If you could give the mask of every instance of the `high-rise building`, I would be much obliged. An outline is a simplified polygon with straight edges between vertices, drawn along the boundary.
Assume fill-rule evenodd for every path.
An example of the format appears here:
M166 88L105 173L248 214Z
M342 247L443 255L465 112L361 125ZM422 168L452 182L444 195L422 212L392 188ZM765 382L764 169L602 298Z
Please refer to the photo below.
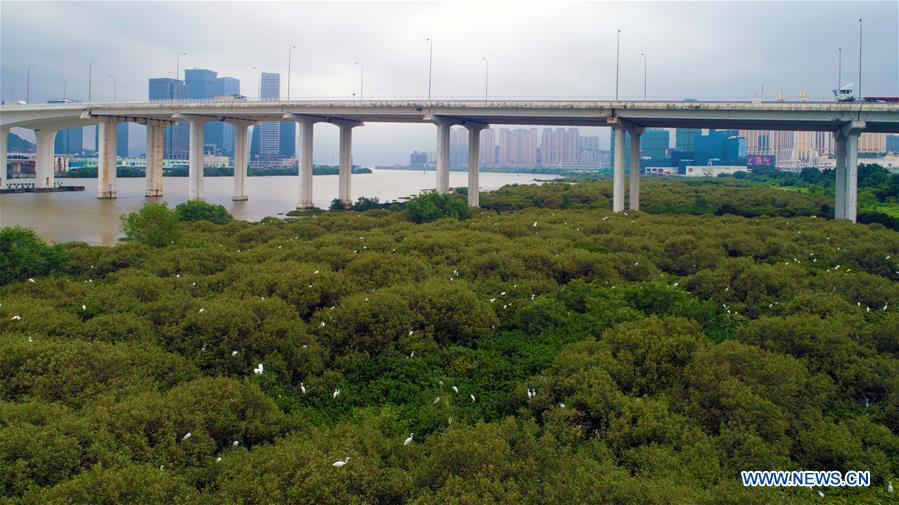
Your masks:
M205 128L205 139L206 143L215 145L217 151L223 154L229 155L233 153L234 131L234 125L224 122L213 122L207 124ZM240 80L230 77L218 77L216 80L216 89L215 96L229 96L240 95Z
M189 126L187 122L181 122L173 126L165 126L163 137L164 141L163 156L168 159L186 159L188 155L189 135ZM170 78L150 78L149 83L149 94L148 98L152 101L163 100L180 100L188 95L183 81Z
M579 158L579 133L577 128L557 128L555 129L543 128L541 138L541 164L544 166L552 166L577 163Z
M482 130L480 134L479 149L479 158L481 166L492 166L496 165L496 147L495 130L487 128Z
M83 149L83 128L70 128L57 131L54 142L54 152L57 154L81 154Z
M468 129L457 127L450 130L449 162L451 168L460 168L467 167L468 135Z
M858 147L859 154L884 154L887 152L886 145L886 133L878 133L864 132L859 136Z
M675 131L675 147L678 151L691 152L694 150L694 146L695 138L702 135L702 130L697 128L677 128Z
M277 121L267 121L253 127L253 138L250 156L258 159L271 160L279 158L282 153L280 141L282 137L281 122ZM261 99L276 100L280 98L280 74L276 73L262 72L260 85Z
M499 138L498 161L500 166L517 167L532 167L537 166L537 128L531 128L529 129L520 129L512 130L504 129L500 130Z
M215 97L219 86L217 78L217 72L206 69L187 69L184 71L185 77L184 81L188 98L193 99L210 99Z
M899 135L894 134L886 136L886 148L888 152L899 153Z
M771 134L772 132L764 130L740 130L739 134L746 139L748 154L755 155L770 155L774 154L771 145Z
M667 129L661 128L647 128L640 136L640 142L641 158L646 157L655 160L665 160L669 158L670 133ZM614 128L610 128L610 163L614 166L615 153ZM630 143L630 137L629 133L625 132L625 147L629 153ZM630 170L630 158L625 159L625 169Z
M129 122L121 122L117 124L117 156L124 157L128 157L129 153Z

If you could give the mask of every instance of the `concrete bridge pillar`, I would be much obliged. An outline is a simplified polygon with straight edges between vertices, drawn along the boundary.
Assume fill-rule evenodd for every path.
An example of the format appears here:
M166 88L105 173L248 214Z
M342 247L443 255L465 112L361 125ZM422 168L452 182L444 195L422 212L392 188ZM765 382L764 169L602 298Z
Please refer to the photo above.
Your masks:
M102 119L98 125L99 130L98 135L98 147L97 145L98 157L97 165L98 171L98 178L97 199L115 199L117 195L117 190L116 186L117 178L117 127L118 121L114 119Z
M442 194L449 192L449 155L450 133L451 123L443 120L434 120L437 127L436 160L436 188L437 192Z
M163 157L164 135L164 126L162 122L149 120L147 124L146 171L146 186L145 197L159 197L163 196Z
M479 147L480 133L487 125L476 124L478 125L466 125L469 134L468 137L468 186L467 191L469 207L475 208L479 208Z
M246 188L247 167L249 146L248 145L248 123L238 123L234 125L234 160L233 164L234 176L234 193L232 199L234 201L244 201L248 199Z
M629 195L629 208L632 210L639 210L640 194L640 173L641 167L640 162L641 158L640 143L640 139L643 129L636 127L629 129L630 137L630 172Z
M298 136L297 144L299 172L299 197L297 209L308 209L314 207L312 186L313 184L313 136L314 120L307 118L297 118L298 128L297 136Z
M204 132L205 120L197 118L190 118L189 123L189 200L203 200L203 195L204 146Z
M52 129L41 129L35 130L36 140L36 160L35 167L36 187L41 188L48 188L55 186L55 176L54 169L55 149L54 142L57 131Z
M625 129L622 125L613 126L614 132L615 154L613 172L613 212L622 212L625 208L624 196L625 190L625 163L628 155L625 146Z
M348 124L339 124L340 134L339 157L340 161L339 172L339 201L346 207L352 206L351 187L352 163L352 129L354 125Z
M7 160L8 146L8 137L10 129L6 127L0 127L0 189L5 189L6 187L8 175L8 164Z
M848 220L854 223L857 219L857 190L858 168L858 145L859 137L866 125L864 121L854 121L835 132L837 168L836 166L835 218Z

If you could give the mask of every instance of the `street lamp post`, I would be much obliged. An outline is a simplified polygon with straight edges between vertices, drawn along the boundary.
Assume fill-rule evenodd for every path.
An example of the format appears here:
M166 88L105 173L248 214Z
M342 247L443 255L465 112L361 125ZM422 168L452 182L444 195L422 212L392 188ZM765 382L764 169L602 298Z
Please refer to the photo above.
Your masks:
M488 99L489 81L489 60L486 56L481 59L485 62L485 101L489 100Z
M862 33L863 25L862 18L859 18L859 63L858 86L858 99L861 100L862 96L862 85L861 87L862 79Z
M261 101L261 71L260 67L256 66L252 66L251 68L257 70L257 76L258 96Z
M297 46L293 45L290 45L289 48L288 66L287 85L287 100L290 101L291 85L290 87L291 79L291 66L292 50Z
M117 80L115 75L111 74L109 76L113 81L113 89L114 93L113 102L117 102Z
M621 31L619 28L617 31L616 58L616 78L615 99L617 102L619 95L619 70L620 64L619 66L620 60L620 35Z
M27 66L26 75L26 103L29 103L30 97L30 71L32 67L38 67L36 66L38 65L29 63Z
M838 81L837 92L839 93L840 90L842 85L841 82L841 65L842 59L841 52L841 48L842 47L838 48Z
M641 56L643 56L644 68L644 101L647 101L647 56L645 52L641 52Z
M430 36L425 40L429 42L429 67L428 90L428 100L431 101L432 79L432 69L433 47L433 40Z
M92 102L92 64L95 62L99 62L100 60L95 58L91 58L89 62L89 72L88 95L88 102Z
M188 55L187 54L186 52L178 52L176 56L176 66L175 81L180 80L180 56L184 55Z
M359 62L355 62L355 65L359 65L360 69L360 100L364 100L364 66L363 64Z

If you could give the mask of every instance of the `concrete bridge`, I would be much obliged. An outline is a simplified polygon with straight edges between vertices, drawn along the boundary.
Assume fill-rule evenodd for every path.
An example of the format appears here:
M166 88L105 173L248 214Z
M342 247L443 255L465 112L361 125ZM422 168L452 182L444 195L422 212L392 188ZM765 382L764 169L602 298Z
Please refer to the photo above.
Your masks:
M147 196L162 196L163 126L186 121L190 126L189 155L190 199L203 199L203 169L204 124L215 120L234 124L235 168L234 200L247 199L245 180L248 155L248 126L264 121L296 121L299 170L297 209L312 207L312 154L314 123L329 122L340 127L339 200L351 203L351 173L352 129L367 122L408 123L430 123L436 125L437 145L436 191L449 191L449 134L451 125L463 125L469 132L468 204L478 207L479 132L490 125L501 124L558 126L612 126L616 153L613 174L613 211L625 210L625 159L629 155L633 166L639 166L639 144L641 132L648 127L779 130L794 131L829 131L834 135L837 161L836 218L855 221L857 208L857 155L859 135L863 132L899 132L899 103L777 102L521 101L472 100L468 101L365 100L321 101L158 101L138 103L85 103L0 106L0 166L6 165L8 129L18 127L35 129L37 141L36 175L39 188L53 186L54 135L60 129L99 124L98 167L98 198L116 198L116 124L125 121L147 125ZM640 170L631 170L628 207L639 210ZM625 146L625 132L630 132L631 146Z

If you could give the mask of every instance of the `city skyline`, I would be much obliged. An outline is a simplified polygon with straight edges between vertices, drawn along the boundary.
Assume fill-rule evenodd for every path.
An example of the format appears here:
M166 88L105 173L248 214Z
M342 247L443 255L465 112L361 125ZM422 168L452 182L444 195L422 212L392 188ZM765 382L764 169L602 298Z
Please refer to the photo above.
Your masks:
M100 100L112 98L115 83L119 100L146 99L146 83L150 77L183 77L185 69L212 69L245 82L245 95L258 95L258 70L286 75L289 45L293 45L292 96L301 98L333 96L349 99L360 89L357 61L365 62L365 96L426 96L428 80L427 37L434 41L434 96L482 97L484 89L483 57L490 56L490 96L569 97L612 97L615 90L615 28L622 28L620 85L623 98L642 99L643 89L642 51L648 54L648 97L751 98L764 88L767 100L782 92L795 99L803 89L811 99L824 99L836 85L836 47L843 47L843 83L857 80L857 17L865 18L865 67L863 94L897 95L896 46L879 42L896 39L896 3L881 2L838 3L834 2L634 3L527 4L527 8L510 9L510 4L359 4L352 7L317 4L161 3L8 3L0 24L0 91L6 99L24 97L27 64L31 63L31 101L59 97L65 80L66 96L84 99L88 93L88 61L95 57L91 96ZM390 164L405 161L410 149L434 145L430 129L419 125L369 125L356 134L357 161L367 165ZM332 163L337 158L337 129L324 127L316 137L316 163ZM119 43L109 46L93 35L99 19ZM154 26L163 21L172 35L158 38ZM51 16L63 16L73 23L49 24L41 21ZM212 15L218 20L213 28L197 22ZM245 36L221 37L221 33L254 34L250 43ZM814 11L815 23L796 23ZM599 136L606 150L607 135L598 131L585 134ZM567 75L565 80L545 79L545 75ZM143 135L131 132L138 148ZM341 24L330 23L339 10ZM717 57L724 48L732 58ZM102 76L115 72L117 81Z

